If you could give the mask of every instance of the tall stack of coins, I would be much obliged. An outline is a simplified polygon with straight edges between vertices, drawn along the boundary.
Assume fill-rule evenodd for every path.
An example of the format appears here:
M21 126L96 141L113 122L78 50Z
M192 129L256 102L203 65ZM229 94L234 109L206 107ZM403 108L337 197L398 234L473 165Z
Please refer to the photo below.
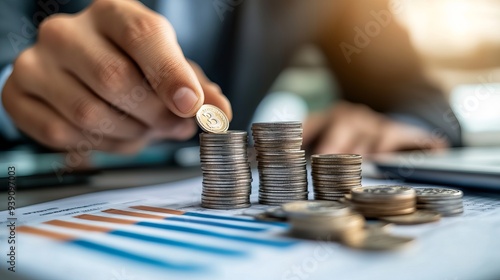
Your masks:
M350 202L354 210L366 217L377 217L403 215L415 212L416 208L416 193L413 188L404 186L381 185L379 186L374 186L358 187L352 188L350 195L346 195L346 199Z
M302 133L303 131L301 122L275 122L273 123L253 123L252 129L257 157L260 183L259 186L259 203L269 205L280 205L291 201L300 200L307 200L308 195L307 188L308 187L305 151L301 149L302 143Z
M362 158L360 155L348 154L326 154L322 155L311 155L312 176L315 198L317 200L338 200L343 198L345 194L349 194L352 188L355 187L361 186L361 170Z
M215 106L206 104L201 106L196 115L196 120L198 124L205 132L200 134L200 155L201 167L203 175L203 188L201 202L202 207L214 209L228 209L245 208L250 206L249 196L251 191L252 176L247 151L248 136L246 131L227 131L229 124L229 120L223 111Z
M443 216L450 216L457 215L463 213L463 192L459 190L446 188L434 188L427 187L423 188L415 188L417 196L417 209L431 210L439 213Z
M228 209L245 208L250 206L249 196L251 192L251 188L252 176L247 154L247 132L241 131L227 131L227 132L215 134L205 133L200 133L200 153L201 167L203 174L203 187L201 203L202 207L214 209Z

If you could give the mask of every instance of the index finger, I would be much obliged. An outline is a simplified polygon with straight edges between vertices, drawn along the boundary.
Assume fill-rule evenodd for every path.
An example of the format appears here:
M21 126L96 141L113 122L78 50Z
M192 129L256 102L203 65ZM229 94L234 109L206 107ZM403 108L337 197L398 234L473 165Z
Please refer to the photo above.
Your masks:
M204 102L204 94L199 81L183 54L181 49L177 42L175 32L167 20L160 15L150 10L137 1L109 0L98 0L92 6L91 11L96 29L112 41L128 55L137 64L152 87L169 109L177 115L183 117L192 117Z

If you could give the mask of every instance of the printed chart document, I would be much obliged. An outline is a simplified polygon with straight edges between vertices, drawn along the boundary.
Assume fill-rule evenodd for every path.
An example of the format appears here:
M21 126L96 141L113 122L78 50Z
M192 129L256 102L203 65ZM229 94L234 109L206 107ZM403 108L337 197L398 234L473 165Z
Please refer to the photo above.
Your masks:
M201 177L174 183L94 193L17 209L14 216L7 211L0 212L2 230L0 234L1 261L1 279L14 279L16 275L29 279L66 280L213 279L379 279L500 279L500 195L464 196L465 213L457 217L444 218L437 223L408 226L394 226L391 233L416 237L416 243L402 250L387 252L370 252L354 250L335 243L322 240L310 241L296 239L286 236L287 224L279 222L264 222L255 220L248 215L268 208L257 203L258 186L254 183L251 208L225 211L200 208ZM384 184L386 181L364 180L364 185ZM8 263L13 249L16 262ZM9 244L13 233L16 245Z

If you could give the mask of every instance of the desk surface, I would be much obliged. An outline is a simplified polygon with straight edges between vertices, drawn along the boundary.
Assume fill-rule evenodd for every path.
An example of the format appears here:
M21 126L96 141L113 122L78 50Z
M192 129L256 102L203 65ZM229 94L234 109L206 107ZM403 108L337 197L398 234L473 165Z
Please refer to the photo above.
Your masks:
M50 186L27 189L17 189L16 194L16 208L18 208L59 199L84 194L110 190L173 182L202 175L199 167L191 168L156 167L156 168L129 170L122 170L104 171L96 175L91 176L88 183L83 184L60 186ZM7 210L7 197L6 190L0 194L0 211Z
M391 230L395 234L416 237L415 244L405 250L389 252L368 252L353 250L333 242L290 239L285 233L286 225L266 224L243 216L245 211L265 209L263 205L257 204L258 181L254 181L251 199L254 203L251 209L241 209L226 211L216 211L199 208L202 177L198 177L169 184L115 190L79 196L20 209L16 212L19 224L50 233L42 236L20 233L17 253L19 264L17 276L26 276L32 279L67 280L71 272L72 280L103 279L178 279L333 279L405 279L500 279L500 268L497 263L500 258L500 203L496 194L486 198L471 195L464 198L465 213L459 217L445 218L438 223L408 226L396 226ZM58 226L46 222L55 220L80 225L78 229ZM163 208L166 213L134 208L139 205ZM112 176L113 182L119 178L130 183L135 174L128 172L127 176ZM382 184L386 181L363 179L365 185ZM6 231L0 231L0 246L7 244L5 237ZM7 262L0 264L0 278L5 275ZM86 220L79 215L97 218L102 220ZM8 218L5 210L2 215L4 221ZM143 172L139 176L153 177ZM111 223L111 218L120 223Z

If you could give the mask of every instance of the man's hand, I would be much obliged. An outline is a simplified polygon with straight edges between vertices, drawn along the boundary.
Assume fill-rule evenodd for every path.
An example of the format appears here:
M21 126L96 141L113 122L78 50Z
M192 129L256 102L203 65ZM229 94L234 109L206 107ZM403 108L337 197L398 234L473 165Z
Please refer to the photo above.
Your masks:
M154 139L187 139L196 132L196 126L192 118L202 104L207 103L220 107L231 117L230 103L222 94L220 88L208 80L198 66L189 63L185 58L177 42L174 31L166 19L145 7L137 1L107 0L98 0L78 15L53 15L40 24L37 44L21 53L15 62L13 71L4 88L2 103L19 129L46 146L61 150L77 147L89 134L102 136L93 142L92 149L126 153L135 153Z
M438 149L448 147L446 139L435 137L426 131L416 127L394 121L387 117L374 111L363 105L354 104L346 102L343 102L331 108L329 112L310 116L304 125L304 146L310 146L316 144L310 149L315 153L353 153L363 155L384 152L415 149Z

